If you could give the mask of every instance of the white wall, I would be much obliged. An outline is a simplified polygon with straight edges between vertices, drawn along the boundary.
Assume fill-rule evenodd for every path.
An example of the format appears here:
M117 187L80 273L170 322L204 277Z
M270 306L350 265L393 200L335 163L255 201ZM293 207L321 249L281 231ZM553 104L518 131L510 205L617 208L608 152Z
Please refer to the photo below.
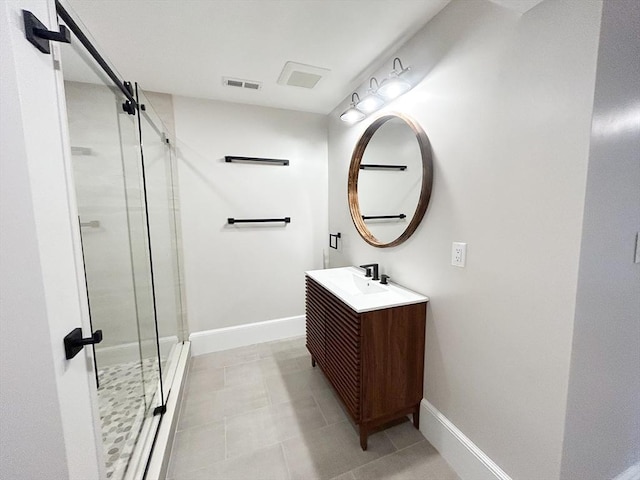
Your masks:
M329 126L330 230L343 232L342 250L331 252L331 266L376 262L397 282L429 296L425 368L425 397L514 480L559 479L567 392L594 84L601 6L601 2L546 1L522 15L487 2L453 1L398 52L404 64L414 66L410 76L420 84L388 107L417 119L431 140L434 156L434 184L431 202L421 226L407 242L394 249L375 249L359 237L349 217L346 188L348 163L353 147L371 119L349 128L336 117L347 107L348 98L332 113ZM451 242L468 242L467 265L464 269L450 266ZM376 74L380 78L390 70L392 56Z
M612 478L635 463L637 475L640 470L640 264L633 264L635 237L640 228L640 4L634 0L617 0L604 3L589 159L573 342L562 470L562 479L596 480Z
M64 105L61 76L54 70L54 55L43 55L25 40L21 8L30 10L47 25L56 25L54 1L28 0L7 0L0 3L0 119L0 183L0 263L2 267L0 275L0 478L23 480L44 478L90 480L99 478L101 458L97 447L96 410L91 408L90 397L96 394L91 375L92 363L87 349L69 362L64 357L63 338L73 327L86 326L80 278L81 257L75 248L78 238L74 204L67 191L70 174L70 159L64 156Z
M3 48L0 58L0 102L2 106L0 129L0 142L2 146L0 184L0 263L2 267L0 284L0 477L19 479L53 477L63 479L69 478L64 443L57 441L62 432L62 422L52 362L53 355L46 313L46 299L41 277L41 268L25 146L21 140L24 136L21 107L18 97L17 75L10 31L10 16L15 15L15 6L4 2L0 7L0 37ZM25 399L31 399L29 408L25 408ZM44 462L32 462L33 458L42 458Z
M304 271L323 267L323 250L328 242L327 219L327 149L326 116L261 107L249 106L175 96L174 105L180 185L182 226L190 333L304 314ZM224 163L224 155L290 159L290 166ZM256 226L227 226L227 218L267 218L291 216L291 223Z

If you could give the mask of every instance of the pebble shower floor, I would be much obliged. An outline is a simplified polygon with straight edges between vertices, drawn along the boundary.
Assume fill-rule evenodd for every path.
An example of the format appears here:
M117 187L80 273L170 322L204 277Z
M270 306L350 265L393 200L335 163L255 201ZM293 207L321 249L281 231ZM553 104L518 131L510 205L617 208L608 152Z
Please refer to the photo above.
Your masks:
M152 392L157 385L157 377L153 375L142 376L142 372L150 372L155 362L151 359L147 359L143 362L138 361L107 366L100 369L99 374L100 386L98 390L100 416L102 425L102 437L107 479L119 480L123 477L126 471L138 437L145 415L145 405L141 377L145 377L144 387L146 392Z

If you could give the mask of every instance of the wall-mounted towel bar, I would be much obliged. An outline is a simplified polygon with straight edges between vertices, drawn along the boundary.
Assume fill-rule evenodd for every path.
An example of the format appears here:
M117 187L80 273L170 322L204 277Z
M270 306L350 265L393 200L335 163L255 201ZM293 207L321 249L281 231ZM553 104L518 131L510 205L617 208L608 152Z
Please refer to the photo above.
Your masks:
M366 169L373 170L375 169L380 170L398 170L403 171L407 169L407 165L394 165L372 164L360 164L360 169L363 170L368 170Z
M402 219L406 218L406 214L400 214L398 215L389 215L371 216L367 216L363 215L362 218L363 220L382 219Z
M229 156L225 156L225 163L240 162L246 162L268 164L280 165L289 166L289 160L283 159L258 158L254 157Z
M95 221L84 222L80 222L80 227L99 228L100 226L100 221L95 220Z
M238 223L268 223L283 222L286 224L291 223L291 217L285 217L283 218L276 218L254 219L243 219L229 218L227 219L228 223L232 225Z

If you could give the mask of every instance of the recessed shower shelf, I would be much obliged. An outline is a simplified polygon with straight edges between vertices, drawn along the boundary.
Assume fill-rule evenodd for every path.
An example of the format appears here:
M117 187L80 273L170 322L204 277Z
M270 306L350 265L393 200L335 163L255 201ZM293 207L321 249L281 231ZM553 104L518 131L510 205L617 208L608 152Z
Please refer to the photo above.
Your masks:
M232 156L225 156L225 163L256 163L287 166L289 165L289 160L285 159L278 159L262 158L254 157Z

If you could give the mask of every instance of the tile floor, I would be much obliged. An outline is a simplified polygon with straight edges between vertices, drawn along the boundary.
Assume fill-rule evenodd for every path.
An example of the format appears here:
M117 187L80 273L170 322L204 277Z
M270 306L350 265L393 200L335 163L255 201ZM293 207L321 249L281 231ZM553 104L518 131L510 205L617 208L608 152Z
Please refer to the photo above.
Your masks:
M168 472L167 480L312 480L316 479L355 480L385 479L390 480L460 480L440 455L408 421L370 436L367 452L360 449L358 434L319 368L311 368L310 357L304 345L304 337L255 345L193 358L188 378Z

